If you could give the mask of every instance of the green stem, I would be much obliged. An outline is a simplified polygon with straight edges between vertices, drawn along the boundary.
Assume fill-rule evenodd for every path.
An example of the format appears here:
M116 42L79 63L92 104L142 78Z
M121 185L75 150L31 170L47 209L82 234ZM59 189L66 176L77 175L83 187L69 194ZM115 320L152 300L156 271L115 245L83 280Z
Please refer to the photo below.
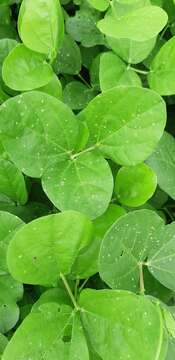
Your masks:
M82 155L88 152L92 151L99 146L96 144L95 145L84 150L78 153L71 155L71 160L73 160Z
M77 75L86 86L90 89L91 89L91 87L87 81L80 75L82 74L79 74Z
M145 291L144 280L143 269L143 265L145 265L141 262L140 261L139 266L140 281L140 294L144 295Z
M60 273L60 277L62 280L66 289L71 300L74 306L77 311L79 310L79 307L78 306L75 298L67 281L65 277L62 273Z
M128 69L134 70L136 72L140 74L146 75L151 71L146 71L135 68L131 66L129 66Z
M163 209L168 215L172 221L174 221L174 217L169 210L165 207Z
M75 283L74 295L75 299L76 300L77 300L78 290L80 281L78 278Z
M87 278L82 284L79 289L79 293L80 292L82 291L84 287L87 283L89 280L89 278Z

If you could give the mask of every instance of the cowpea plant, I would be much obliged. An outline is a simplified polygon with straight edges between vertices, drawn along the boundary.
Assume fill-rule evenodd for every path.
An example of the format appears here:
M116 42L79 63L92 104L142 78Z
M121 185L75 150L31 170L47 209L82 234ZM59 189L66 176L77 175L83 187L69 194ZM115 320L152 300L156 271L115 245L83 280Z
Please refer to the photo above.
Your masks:
M0 0L0 360L174 360L175 352L175 130L174 124L175 80L175 0Z

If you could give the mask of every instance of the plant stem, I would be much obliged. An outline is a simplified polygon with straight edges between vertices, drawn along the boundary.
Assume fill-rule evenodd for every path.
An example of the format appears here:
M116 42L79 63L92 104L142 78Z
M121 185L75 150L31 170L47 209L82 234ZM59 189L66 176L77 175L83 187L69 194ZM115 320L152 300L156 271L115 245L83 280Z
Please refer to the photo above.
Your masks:
M78 278L75 283L74 295L75 299L76 301L77 299L78 289L80 281Z
M146 71L135 68L131 66L129 66L128 69L134 70L136 72L140 74L146 75L151 71Z
M74 306L77 311L79 310L79 308L77 304L74 296L68 283L65 277L62 273L60 273L60 277L62 280L67 291L72 302Z
M82 284L79 289L79 293L80 292L82 291L84 287L87 283L89 280L89 278L87 278Z
M78 153L71 155L71 160L73 160L82 155L83 154L84 154L93 150L96 148L97 148L97 144L95 144L95 145L84 150Z
M144 265L141 261L139 264L140 281L140 294L144 295L145 291L144 280L143 269L143 265Z
M77 75L86 86L90 89L91 89L91 87L89 83L83 78L81 74L79 74Z

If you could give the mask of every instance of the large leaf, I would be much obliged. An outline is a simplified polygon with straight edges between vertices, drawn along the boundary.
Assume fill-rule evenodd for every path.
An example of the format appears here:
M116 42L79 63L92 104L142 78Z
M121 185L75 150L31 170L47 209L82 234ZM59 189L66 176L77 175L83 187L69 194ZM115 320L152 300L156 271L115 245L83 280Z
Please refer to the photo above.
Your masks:
M167 343L167 339L165 339L164 327L162 315L161 311L158 305L154 305L150 300L145 297L140 297L131 293L123 291L118 291L106 290L98 291L89 289L82 292L80 299L80 305L83 309L82 316L82 321L89 338L92 347L100 356L104 360L114 360L118 358L121 360L131 359L132 360L157 360L161 358L162 350L166 355Z
M78 124L73 114L69 108L57 99L42 92L35 91L22 94L9 100L2 105L0 109L0 131L3 138L3 144L10 157L17 167L29 176L36 177L40 177L48 163L48 161L51 162L56 158L61 160L66 158L70 158L70 152L74 149L78 133Z
M27 202L28 196L27 192L24 178L21 172L16 168L14 164L7 160L0 158L0 194L3 195L17 203L23 205Z
M47 169L43 176L42 181L44 191L57 208L61 210L68 210L72 209L83 212L93 219L103 214L107 208L111 199L113 188L113 177L109 166L106 160L101 155L91 152L81 153L71 160L55 163L52 167Z
M138 211L130 212L118 220L109 230L106 234L102 243L99 260L99 271L102 278L108 285L114 289L125 289L137 292L139 288L140 269L139 265L146 260L150 251L154 248L161 246L161 243L157 235L159 228L163 228L164 224L163 221L156 213L149 210L140 210Z
M98 27L105 35L120 39L122 38L136 41L140 41L140 42L149 40L156 36L163 28L166 24L168 19L166 12L162 9L156 6L146 6L132 11L125 15L120 17L109 15L107 13L106 17L98 22Z
M148 79L150 87L162 95L171 95L175 94L175 72L174 68L175 46L175 36L168 41L164 44L158 53L153 60L150 66L150 72L148 76Z
M124 205L132 207L136 207L142 205L151 198L155 191L157 186L157 177L153 170L145 164L143 163L132 167L123 167L118 171L115 183L115 192L117 196L119 201Z
M18 329L8 344L3 355L3 360L18 360L20 359L27 360L31 358L32 360L47 359L57 360L58 358L61 360L68 358L66 356L65 349L66 345L64 341L64 331L69 324L71 324L72 316L71 307L70 309L67 307L66 311L60 309L59 305L55 303L51 303L49 304L45 304L37 313L33 313L29 314L22 324Z
M103 154L122 165L135 165L143 161L152 153L163 133L166 121L166 111L165 104L161 97L156 93L144 88L134 87L123 87L125 86L111 89L93 99L89 104L79 115L79 119L87 122L90 134L89 143L90 146L95 145L103 152Z
M57 51L61 44L63 39L64 29L64 25L62 12L59 0L49 0L49 2L46 0L23 0L20 10L18 24L18 28L20 36L24 44L29 48L34 51L46 54L51 58L55 57Z
M90 243L92 236L92 225L90 220L85 216L77 212L71 211L66 211L68 212L45 216L33 221L22 228L15 234L9 246L7 256L9 271L15 279L25 283L32 284L51 285L56 284L61 272L68 275L79 251L85 247Z
M175 154L175 140L172 135L168 134L170 133L165 132L158 145L155 151L147 161L147 162L157 175L158 181L158 183L161 189L165 191L171 198L175 199L175 162L174 158Z

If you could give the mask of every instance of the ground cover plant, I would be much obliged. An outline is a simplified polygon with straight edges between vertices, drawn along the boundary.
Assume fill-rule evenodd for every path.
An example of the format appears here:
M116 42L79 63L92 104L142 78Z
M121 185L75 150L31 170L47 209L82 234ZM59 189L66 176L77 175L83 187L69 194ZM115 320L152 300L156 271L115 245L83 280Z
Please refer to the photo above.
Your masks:
M175 126L175 0L54 0L0 0L0 359L8 360L174 360L175 354Z

